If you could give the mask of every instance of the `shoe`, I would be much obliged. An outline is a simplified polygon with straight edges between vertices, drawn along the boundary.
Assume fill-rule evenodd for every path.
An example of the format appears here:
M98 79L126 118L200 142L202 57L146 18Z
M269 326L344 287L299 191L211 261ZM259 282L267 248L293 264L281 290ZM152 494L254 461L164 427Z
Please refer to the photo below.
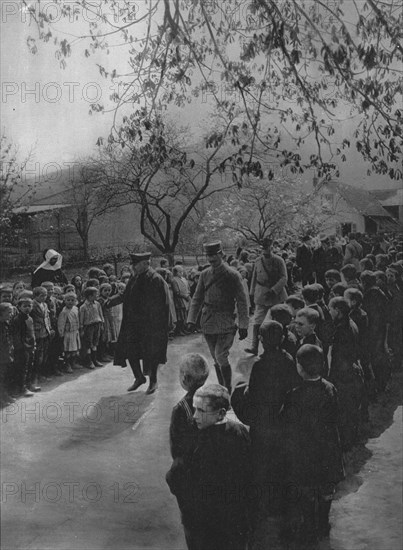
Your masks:
M65 374L59 370L55 370L54 373L55 376L62 376Z
M22 394L22 397L32 397L34 394L34 392L30 390L27 387Z
M78 363L73 363L72 365L72 369L75 370L80 370L84 368L83 366Z
M89 364L85 365L85 368L92 370L96 369L95 368L94 364L91 362L92 363L87 363Z
M98 368L101 367L105 366L103 365L105 364L101 363L97 360L93 361L94 366Z
M47 376L39 376L39 382L46 382L51 380L51 378Z
M136 380L135 381L132 386L129 387L127 391L132 392L130 391L134 391L137 389L143 384L146 382L146 378L144 377Z
M157 382L150 382L148 389L146 390L146 394L150 395L151 394L155 393L156 389L157 391L158 386Z
M68 366L65 371L65 373L66 373L70 374L74 372L71 366Z
M245 348L244 352L257 356L258 354L258 350L255 348Z
M30 385L28 389L33 392L36 392L41 391L41 387L34 384L32 385Z

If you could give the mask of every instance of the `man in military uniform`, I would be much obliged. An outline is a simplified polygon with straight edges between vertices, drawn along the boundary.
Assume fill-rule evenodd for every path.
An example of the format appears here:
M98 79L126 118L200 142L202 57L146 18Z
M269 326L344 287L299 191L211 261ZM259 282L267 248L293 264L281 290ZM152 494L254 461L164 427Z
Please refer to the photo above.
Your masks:
M132 254L131 259L133 270L133 274L129 280L123 296L118 296L111 299L108 305L112 306L123 302L123 318L116 348L114 364L126 367L126 359L128 359L135 378L133 385L129 387L127 391L133 391L146 382L145 374L149 376L149 386L146 393L153 394L157 388L157 373L158 365L166 362L170 316L169 309L169 289L163 278L150 267L150 252L139 254ZM143 363L143 370L140 363L141 359Z
M245 349L245 351L254 355L258 355L259 335L259 329L265 318L268 311L272 306L283 302L287 297L287 293L285 288L287 283L287 270L284 260L279 256L273 254L272 247L273 242L271 238L265 237L262 242L262 255L256 260L253 271L250 289L250 295L254 298L255 308L253 327L252 344L250 348Z
M201 319L201 327L213 359L219 383L227 388L231 392L232 373L228 358L230 349L233 343L236 331L235 318L235 304L237 308L239 323L239 340L246 339L249 320L248 315L247 296L245 292L240 274L223 262L223 253L220 241L203 245L210 267L202 271L189 309L187 321L191 328L195 325L200 309L202 310Z

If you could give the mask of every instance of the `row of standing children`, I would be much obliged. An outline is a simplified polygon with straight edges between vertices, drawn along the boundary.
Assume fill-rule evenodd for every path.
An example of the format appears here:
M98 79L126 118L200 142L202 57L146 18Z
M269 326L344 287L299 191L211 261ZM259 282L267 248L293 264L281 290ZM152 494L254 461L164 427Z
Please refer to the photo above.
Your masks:
M125 283L131 275L129 269L123 269L120 281L112 274L110 283L106 272L97 268L91 268L88 273L88 280L84 283L80 275L74 276L71 283L61 288L48 281L30 291L22 281L15 282L13 286L5 284L0 286L0 323L2 350L0 361L1 379L1 405L10 403L20 396L29 397L41 389L40 384L49 380L54 376L61 376L84 367L92 369L111 359L118 336L122 317L122 305L108 307L107 302L111 294L124 293Z

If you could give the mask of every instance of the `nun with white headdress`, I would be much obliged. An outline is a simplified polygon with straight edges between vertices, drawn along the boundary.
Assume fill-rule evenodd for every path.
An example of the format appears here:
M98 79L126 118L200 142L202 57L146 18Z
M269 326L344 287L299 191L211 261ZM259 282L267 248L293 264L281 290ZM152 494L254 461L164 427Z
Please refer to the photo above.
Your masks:
M49 281L62 286L68 283L67 279L61 268L62 264L62 255L52 249L46 249L43 254L44 260L34 272L32 276L32 288L40 286L44 281Z

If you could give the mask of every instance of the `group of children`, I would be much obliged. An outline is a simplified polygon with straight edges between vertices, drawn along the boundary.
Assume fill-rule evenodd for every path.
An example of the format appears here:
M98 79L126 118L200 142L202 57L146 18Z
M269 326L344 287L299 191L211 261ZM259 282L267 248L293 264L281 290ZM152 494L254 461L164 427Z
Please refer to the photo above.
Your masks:
M299 542L312 549L316 540L328 536L330 531L329 513L337 485L345 476L343 460L356 443L369 420L368 405L385 391L392 370L402 369L403 275L403 253L398 252L386 258L365 257L361 271L351 264L325 272L325 286L318 283L309 284L271 308L259 330L259 338L264 350L258 357L244 357L238 363L232 396L220 385L205 385L209 373L206 361L198 354L189 354L180 364L180 383L187 393L173 410L170 431L172 466L167 475L167 481L172 493L176 496L189 549L247 548L247 541L257 540L259 533L269 516L279 517L280 533L286 544ZM249 428L249 434L240 429L236 433L226 415L231 406L238 420ZM225 472L239 472L229 479ZM204 489L200 485L200 479L205 479ZM229 422L231 429L223 429Z
M5 284L0 287L0 327L1 349L0 363L1 377L1 405L9 404L19 397L29 397L41 389L40 384L54 376L60 376L84 368L93 369L112 359L120 328L122 317L122 305L109 306L109 299L112 295L123 294L130 271L124 269L120 281L114 274L114 267L110 264L105 264L102 269L92 268L88 271L88 278L85 283L80 275L74 276L70 284L60 287L49 281L44 281L41 285L30 290L22 281L18 281L12 286Z

